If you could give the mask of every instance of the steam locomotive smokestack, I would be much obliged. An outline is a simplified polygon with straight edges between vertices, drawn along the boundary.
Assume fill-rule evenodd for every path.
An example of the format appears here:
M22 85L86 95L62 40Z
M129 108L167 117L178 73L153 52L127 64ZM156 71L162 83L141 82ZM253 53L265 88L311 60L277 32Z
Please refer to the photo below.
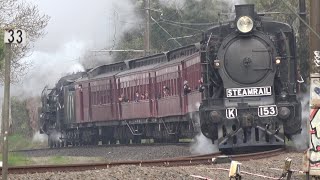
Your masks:
M254 4L246 4L242 5L235 5L236 19L237 19L242 16L247 16L254 17Z

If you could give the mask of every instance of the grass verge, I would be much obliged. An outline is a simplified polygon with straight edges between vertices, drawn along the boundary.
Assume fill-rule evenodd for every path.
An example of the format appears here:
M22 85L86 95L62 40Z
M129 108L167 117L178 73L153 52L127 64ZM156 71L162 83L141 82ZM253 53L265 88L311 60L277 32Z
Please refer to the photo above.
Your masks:
M15 135L10 135L8 139L9 149L9 151L16 150L27 149L42 148L47 146L47 143L41 142L34 142L31 137L27 137L23 135L17 134L13 134Z

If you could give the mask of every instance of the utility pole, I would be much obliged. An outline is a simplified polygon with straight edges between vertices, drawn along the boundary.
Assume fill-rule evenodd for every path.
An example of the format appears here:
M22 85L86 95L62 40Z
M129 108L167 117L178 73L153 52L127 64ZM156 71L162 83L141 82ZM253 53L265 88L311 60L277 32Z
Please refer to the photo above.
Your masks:
M148 55L150 52L150 0L144 0L145 8L145 24L144 41L144 47L145 53L144 51L144 56Z
M307 59L308 55L307 54L307 49L305 44L304 43L308 41L306 34L306 27L304 23L302 21L306 22L306 7L305 0L299 0L299 15L301 18L299 26L299 55L297 65L298 75L297 79L300 79L301 81L302 76L301 69L301 65L302 63L306 65L309 62L302 62L302 61ZM301 85L302 84L298 83L298 91L300 94L301 90Z
M3 163L2 172L2 178L3 180L7 180L8 168L8 141L9 121L9 110L10 90L10 73L11 73L10 69L12 52L11 47L11 43L7 43L6 45L5 43L5 73L4 92L4 102L3 109L2 114L3 112L2 127L3 146L2 153L2 159Z
M303 19L305 22L306 20L306 7L305 0L299 0L299 14L302 20ZM301 33L304 34L306 34L301 32L305 31L301 31L306 29L304 28L306 27L300 19L300 24L299 29Z
M314 73L318 73L320 68L320 41L318 37L313 33L310 32L310 47L309 52L310 50L310 56L309 56L312 61L311 60L310 72ZM320 34L320 1L318 0L310 0L310 25L316 32L316 33Z

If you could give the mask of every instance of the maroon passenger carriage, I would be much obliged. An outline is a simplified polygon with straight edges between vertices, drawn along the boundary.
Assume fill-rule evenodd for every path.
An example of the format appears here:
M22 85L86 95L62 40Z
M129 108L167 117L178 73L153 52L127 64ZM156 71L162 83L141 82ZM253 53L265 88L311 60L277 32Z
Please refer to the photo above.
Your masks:
M156 142L178 142L180 138L192 138L199 130L198 107L201 102L201 94L198 89L201 76L201 69L199 52L194 45L190 45L175 50L146 57L100 66L80 74L77 79L73 74L72 78L64 77L59 81L54 89L47 95L43 93L43 103L48 106L43 106L41 118L41 130L49 135L49 147L68 145L97 144L101 141L104 144L113 144L117 142L125 144L130 143L140 143L142 139L152 139ZM184 93L183 86L186 80L192 91L187 94ZM58 131L59 139L53 138ZM65 98L51 98L55 96L61 96ZM50 110L43 107L54 106ZM138 93L139 97L135 97Z

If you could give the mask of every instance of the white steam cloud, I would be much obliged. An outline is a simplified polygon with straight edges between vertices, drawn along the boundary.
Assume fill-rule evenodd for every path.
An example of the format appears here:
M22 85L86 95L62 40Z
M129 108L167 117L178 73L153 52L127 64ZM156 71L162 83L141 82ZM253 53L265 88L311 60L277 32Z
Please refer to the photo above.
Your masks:
M34 44L34 50L32 54L22 60L32 65L26 76L19 84L12 87L12 95L23 97L28 97L40 94L45 85L54 86L58 79L65 75L76 72L85 70L80 63L86 61L86 64L97 64L93 61L99 59L99 64L106 64L112 61L111 57L108 53L103 55L92 53L88 55L88 51L92 50L109 49L115 46L117 42L120 38L123 32L136 26L141 20L135 13L135 2L128 0L110 0L106 1L100 0L87 1L83 0L67 0L69 1L59 0L54 1L48 0L30 0L30 2L38 6L39 12L49 15L51 19L45 30L47 34Z
M298 150L304 150L308 148L309 136L308 130L307 127L307 123L309 123L310 108L309 105L309 99L310 97L308 92L307 94L303 95L302 98L301 102L302 108L302 125L301 123L302 129L301 134L294 135L292 138L294 145L294 147Z
M191 143L190 150L191 153L194 154L198 155L199 154L205 154L214 153L219 151L217 145L212 143L212 141L206 137L200 132L194 139L194 142Z
M41 51L35 51L31 57L25 58L25 61L33 62L32 66L28 73L23 80L22 84L14 85L12 89L12 93L21 97L26 96L38 96L46 85L53 87L58 80L63 76L69 74L81 71L85 70L84 69L81 64L77 61L76 57L81 56L84 51L85 47L85 42L74 41L64 44L57 52L53 54Z
M38 130L33 136L32 142L37 142L44 143L48 141L48 136L45 134L40 134L40 133Z
M193 141L190 146L190 151L191 153L196 155L203 154L207 154L217 152L219 151L217 145L212 143L211 139L209 139L203 135L201 131L193 138ZM196 122L195 124L200 127L200 121L199 117L195 116L192 117L196 118ZM197 108L199 109L200 103L196 103Z

